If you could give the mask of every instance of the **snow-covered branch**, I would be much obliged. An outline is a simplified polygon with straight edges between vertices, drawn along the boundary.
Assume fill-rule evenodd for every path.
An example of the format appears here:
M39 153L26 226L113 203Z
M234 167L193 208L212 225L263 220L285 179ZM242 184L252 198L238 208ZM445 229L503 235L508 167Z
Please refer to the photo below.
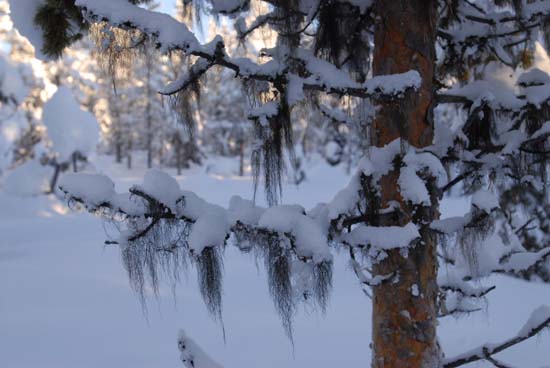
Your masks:
M190 192L181 191L174 179L165 174L154 170L148 172L142 185L131 187L129 195L114 193L114 186L107 177L100 175L66 175L60 185L60 189L67 194L69 200L85 205L88 210L96 212L111 212L111 216L117 213L131 217L143 217L151 220L143 227L138 228L131 233L126 233L127 237L118 241L123 243L135 241L147 235L158 221L163 219L184 221L192 226L189 236L189 249L196 254L200 254L204 248L222 246L232 231L240 234L259 235L276 238L286 238L300 259L310 260L315 263L330 262L331 258L324 230L298 206L277 206L267 209L256 206L251 202L236 196L231 199L229 208L225 209L207 202ZM89 187L90 183L94 183L94 190Z
M182 330L180 330L178 336L178 347L181 353L180 357L185 367L190 368L223 368L223 366L218 363L213 359L191 338Z
M230 69L241 78L272 82L276 84L287 83L289 70L275 58L270 62L259 64L244 58L232 58L227 55L223 41L219 35L210 43L202 45L185 25L167 15L144 9L132 4L125 0L103 0L99 1L77 0L76 5L83 9L90 21L105 21L116 27L137 29L153 37L158 47L162 52L179 51L202 58L204 61L198 63L196 68L161 93L166 94L174 93L182 89L189 81L206 72L209 67L217 65ZM407 90L417 90L420 86L421 80L418 72L414 71L392 75L375 77L363 83L354 82L346 72L304 50L298 50L295 56L290 57L303 66L303 89L321 91L331 94L354 96L364 98L401 98Z
M449 47L464 51L467 47L478 47L482 50L489 51L503 63L507 64L511 61L508 50L516 46L529 41L532 37L531 33L537 28L543 28L546 17L550 12L550 4L546 1L540 1L524 4L517 2L511 7L499 7L489 3L486 11L484 7L477 6L473 1L456 2L454 9L449 12L452 16L452 22L440 28L439 35Z
M491 360L492 356L518 344L538 334L545 328L550 327L550 306L545 305L538 308L533 312L525 324L518 333L517 335L500 343L494 344L486 344L472 350L451 358L447 358L444 362L443 366L446 368L453 368L481 360Z
M172 82L163 89L158 92L162 95L166 95L171 96L176 94L181 91L188 89L192 84L197 82L214 64L204 59L200 59L189 67L188 72L179 77L177 80ZM220 47L223 45L221 43L217 45Z

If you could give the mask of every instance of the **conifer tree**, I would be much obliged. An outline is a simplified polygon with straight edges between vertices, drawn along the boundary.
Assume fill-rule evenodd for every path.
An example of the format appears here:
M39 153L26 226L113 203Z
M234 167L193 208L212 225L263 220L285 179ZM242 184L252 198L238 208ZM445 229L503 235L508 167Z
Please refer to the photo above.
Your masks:
M274 47L262 50L259 59L230 57L221 36L203 45L182 22L140 7L126 0L47 0L38 10L37 24L43 28L43 52L48 55L58 55L76 34L61 22L45 22L41 14L54 8L66 19L105 23L150 37L161 52L183 53L191 61L179 77L160 92L185 101L191 88L215 66L227 68L241 80L251 102L248 116L256 136L250 159L256 179L263 181L269 209L234 196L228 209L209 204L191 192L181 190L174 179L157 171L148 172L142 185L133 186L126 198L114 192L112 181L101 175L67 176L60 186L70 200L111 219L121 214L127 227L118 240L131 281L139 292L147 282L157 288L161 269L182 267L188 261L197 269L200 289L208 309L216 319L222 316L221 248L232 243L243 251L254 251L265 260L271 293L287 334L292 337L292 316L301 295L324 308L331 288L331 248L346 249L358 279L373 292L372 367L456 367L481 360L505 367L494 355L533 336L550 325L550 306L538 308L518 335L500 343L487 345L456 357L445 357L436 340L437 317L477 310L476 301L494 289L474 282L492 273L520 272L543 265L550 255L550 248L543 237L534 239L522 235L533 223L544 234L544 221L529 221L540 210L524 201L522 213L505 209L514 203L513 191L519 188L546 200L549 124L545 115L550 99L548 74L528 67L538 39L548 40L549 1L394 0L324 1L270 0L266 11L248 23L243 16L251 7L249 0L211 0L201 6L213 14L231 16L242 39L264 28L278 35ZM366 131L364 156L350 184L329 201L307 211L298 206L279 205L286 156L291 162L294 158L292 109L300 102L314 108L312 98L328 95L351 99L359 109L367 100L377 108L374 116L363 121ZM458 185L473 196L471 210L463 216L439 220L438 203L445 194ZM184 363L202 368L200 361L190 363L185 335L179 340ZM441 119L441 108L457 107L456 119ZM513 72L514 76L508 83L498 76L499 67ZM447 272L437 274L442 263ZM93 196L86 188L94 184Z

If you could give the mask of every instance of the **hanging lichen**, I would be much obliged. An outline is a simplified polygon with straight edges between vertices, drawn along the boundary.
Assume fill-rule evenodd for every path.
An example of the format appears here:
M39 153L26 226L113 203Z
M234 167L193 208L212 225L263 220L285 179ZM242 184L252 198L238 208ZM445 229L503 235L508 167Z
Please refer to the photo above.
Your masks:
M222 289L223 263L220 251L217 247L207 247L195 258L195 263L200 291L207 309L212 316L221 322L222 316Z
M126 30L110 26L106 22L91 23L89 34L96 46L92 56L97 59L99 64L105 72L111 79L113 86L116 89L117 80L127 78L133 67L133 62L141 46L145 47L147 40L147 36L139 31L133 30Z
M318 56L327 60L340 68L347 68L354 77L361 83L365 80L370 68L370 57L371 53L368 28L370 23L368 20L369 14L361 14L358 8L344 2L330 2L320 5L319 14L319 26L316 33L315 44L315 52Z
M262 248L264 252L264 261L268 276L269 290L276 308L279 314L286 334L292 341L292 319L294 311L294 303L292 290L290 257L287 252L281 245L278 239L271 239Z
M332 262L328 262L324 261L315 265L313 275L315 281L314 290L314 294L318 305L324 313L326 310L331 291L332 291Z
M200 108L201 85L199 80L192 82L189 88L183 89L170 97L170 104L173 111L178 115L178 121L185 129L188 136L192 142L195 138L197 127L197 119L194 113L195 107Z
M293 133L291 121L291 110L286 98L286 90L282 85L278 87L278 92L274 93L277 98L277 110L276 114L266 117L266 119L259 118L253 119L254 133L255 142L252 148L251 160L252 172L254 180L254 198L256 194L260 176L263 172L264 189L267 201L269 205L274 205L278 203L282 194L282 180L286 169L284 151L286 150L289 159L292 163L296 160L293 141ZM266 100L265 95L266 93L262 91L259 96L251 98L253 102ZM253 90L252 93L259 93Z
M160 279L164 277L170 280L173 285L178 281L181 273L187 268L188 258L188 247L186 241L190 226L175 220L167 219L158 220L137 218L128 220L128 234L131 234L126 241L121 244L121 254L123 264L127 272L132 287L138 294L145 305L145 292L148 285L156 295L158 291Z
M472 276L479 276L481 271L479 263L479 259L481 248L484 244L484 242L489 235L493 233L495 225L493 216L483 211L473 208L470 217L470 222L464 226L463 230L459 233L458 240L459 248L463 258Z

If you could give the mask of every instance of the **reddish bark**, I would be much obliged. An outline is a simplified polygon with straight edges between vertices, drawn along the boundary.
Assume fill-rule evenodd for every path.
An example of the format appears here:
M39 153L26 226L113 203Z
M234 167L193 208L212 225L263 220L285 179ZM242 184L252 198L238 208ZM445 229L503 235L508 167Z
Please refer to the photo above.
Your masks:
M373 368L437 367L441 355L436 337L437 268L436 241L427 229L421 229L422 241L405 255L397 250L388 252L388 257L373 267L377 274L396 273L398 278L373 288ZM378 21L376 26L373 65L373 75L401 73L416 69L422 77L422 86L419 91L408 93L404 100L382 104L373 126L373 137L377 146L382 146L398 138L408 141L411 146L422 147L432 144L433 134L432 107L434 98L433 87L437 14L437 0L378 0L375 6ZM414 212L412 208L401 199L397 182L400 173L398 168L381 179L382 207L387 207L391 200L401 204L395 215L385 219L381 225L404 225L410 221L417 223L428 223L438 215L436 203L432 208ZM418 288L419 295L412 295L413 285ZM433 204L438 202L432 194Z

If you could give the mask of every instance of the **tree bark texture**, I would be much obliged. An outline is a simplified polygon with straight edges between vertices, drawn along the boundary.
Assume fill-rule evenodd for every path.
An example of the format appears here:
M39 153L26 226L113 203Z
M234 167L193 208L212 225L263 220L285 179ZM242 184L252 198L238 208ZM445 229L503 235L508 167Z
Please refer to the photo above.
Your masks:
M374 272L381 275L394 274L394 279L373 288L373 356L372 367L377 368L405 368L436 367L440 365L441 356L436 337L437 311L437 275L436 240L428 229L429 222L438 217L437 196L432 192L432 208L415 209L401 197L398 184L399 164L394 169L380 180L382 209L388 207L390 202L398 203L400 207L378 225L385 226L395 225L402 226L413 220L419 227L422 239L405 254L399 250L389 251L387 257L375 265ZM401 137L403 147L410 146L419 148L432 144L433 134L432 114L434 98L435 41L437 25L437 0L378 0L374 6L377 17L373 63L373 75L383 75L401 73L411 70L417 70L422 78L422 86L418 91L408 92L403 100L381 103L377 116L373 124L373 136L375 144L381 147Z

